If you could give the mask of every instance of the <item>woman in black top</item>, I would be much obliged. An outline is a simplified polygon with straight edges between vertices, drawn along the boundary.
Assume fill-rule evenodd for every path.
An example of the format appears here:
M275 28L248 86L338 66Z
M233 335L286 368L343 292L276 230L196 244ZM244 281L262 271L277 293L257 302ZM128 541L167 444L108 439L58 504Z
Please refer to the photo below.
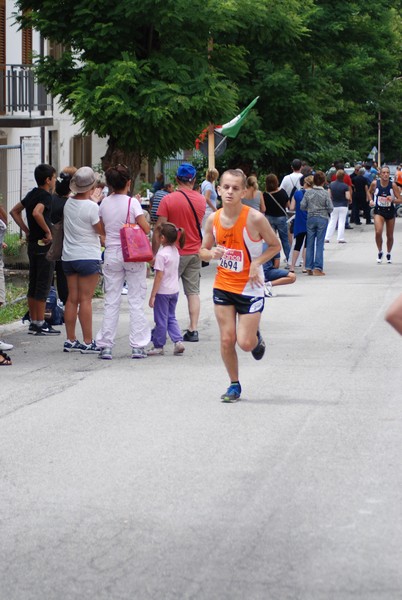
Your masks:
M266 209L265 212L266 216L274 231L278 232L281 242L283 251L287 262L288 262L290 253L290 247L288 233L287 218L287 214L286 210L289 206L289 199L285 190L279 188L279 184L278 179L275 174L269 174L266 178L266 190L263 195Z

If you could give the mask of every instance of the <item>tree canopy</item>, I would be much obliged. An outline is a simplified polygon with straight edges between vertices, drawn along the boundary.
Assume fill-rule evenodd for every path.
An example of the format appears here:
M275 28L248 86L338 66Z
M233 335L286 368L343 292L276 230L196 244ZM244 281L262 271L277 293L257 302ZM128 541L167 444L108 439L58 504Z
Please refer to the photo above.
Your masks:
M58 60L46 56L39 59L38 77L82 126L84 134L93 132L109 138L108 159L113 160L119 152L132 156L131 165L137 172L141 158L165 158L180 149L193 147L194 140L209 122L222 123L232 118L256 96L261 96L237 139L228 145L225 161L234 164L248 164L258 168L281 171L296 154L320 165L336 158L351 159L364 157L376 142L378 110L383 110L383 145L387 156L400 157L401 150L396 136L402 120L402 85L388 84L402 73L401 19L397 0L352 0L348 3L338 0L261 0L257 3L250 0L123 0L115 4L101 0L20 0L17 4L24 14L18 18L22 26L33 26L45 37L63 45L66 50Z

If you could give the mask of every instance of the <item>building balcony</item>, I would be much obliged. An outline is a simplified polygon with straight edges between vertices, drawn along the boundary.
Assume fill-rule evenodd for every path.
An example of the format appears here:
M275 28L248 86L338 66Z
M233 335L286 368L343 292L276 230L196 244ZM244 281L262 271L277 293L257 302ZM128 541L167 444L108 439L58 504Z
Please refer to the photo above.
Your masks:
M48 94L43 86L36 81L32 65L20 65L0 64L0 127L33 127L53 125L53 104L52 97Z

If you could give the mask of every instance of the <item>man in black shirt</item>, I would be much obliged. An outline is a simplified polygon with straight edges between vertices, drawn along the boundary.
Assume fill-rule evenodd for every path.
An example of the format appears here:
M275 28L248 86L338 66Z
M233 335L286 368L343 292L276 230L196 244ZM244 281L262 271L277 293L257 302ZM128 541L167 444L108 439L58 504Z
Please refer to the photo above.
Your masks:
M29 275L29 283L27 295L31 322L28 333L39 335L57 335L61 332L54 330L45 320L44 316L47 296L49 292L54 270L54 263L46 259L47 252L52 241L51 228L51 213L52 193L54 189L56 180L56 171L51 165L41 164L36 167L34 174L38 187L33 189L10 211L10 215L25 234L28 241ZM22 217L22 213L25 209L26 213L27 226Z

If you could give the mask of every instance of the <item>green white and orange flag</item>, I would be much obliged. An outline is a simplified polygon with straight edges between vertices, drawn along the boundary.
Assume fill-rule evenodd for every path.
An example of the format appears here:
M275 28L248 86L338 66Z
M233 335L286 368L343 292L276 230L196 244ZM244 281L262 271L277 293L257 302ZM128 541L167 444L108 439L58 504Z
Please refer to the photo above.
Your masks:
M215 127L214 130L224 136L232 138L236 138L250 110L254 107L260 97L258 95L242 112L230 121L224 125Z

